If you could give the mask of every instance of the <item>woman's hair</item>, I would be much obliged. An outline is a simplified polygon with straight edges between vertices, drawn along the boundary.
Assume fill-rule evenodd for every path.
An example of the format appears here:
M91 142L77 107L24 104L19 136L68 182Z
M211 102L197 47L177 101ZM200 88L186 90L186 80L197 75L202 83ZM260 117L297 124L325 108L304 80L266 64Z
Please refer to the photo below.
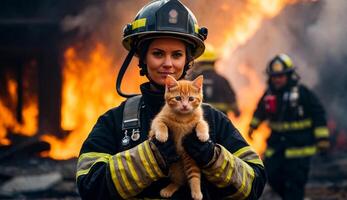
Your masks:
M155 40L153 39L149 39L145 40L139 45L137 49L138 49L137 54L139 58L139 62L138 66L140 67L140 74L141 76L148 75L147 66L145 63L146 55L148 51L150 44ZM183 73L181 77L184 77L186 73L190 66L191 60L192 62L194 58L192 55L192 50L193 48L191 44L187 44L189 43L183 41L186 47L186 62L184 68Z

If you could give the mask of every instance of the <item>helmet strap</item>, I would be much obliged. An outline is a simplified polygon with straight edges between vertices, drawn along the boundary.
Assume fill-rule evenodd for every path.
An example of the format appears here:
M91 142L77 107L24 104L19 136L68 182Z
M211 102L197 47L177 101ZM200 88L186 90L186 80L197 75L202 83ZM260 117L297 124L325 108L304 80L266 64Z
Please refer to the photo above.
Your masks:
M136 94L126 94L121 91L121 83L124 75L132 59L135 54L136 50L136 48L132 47L129 52L127 56L123 62L123 63L119 71L116 82L116 90L119 95L123 97L128 98L134 96L136 96Z

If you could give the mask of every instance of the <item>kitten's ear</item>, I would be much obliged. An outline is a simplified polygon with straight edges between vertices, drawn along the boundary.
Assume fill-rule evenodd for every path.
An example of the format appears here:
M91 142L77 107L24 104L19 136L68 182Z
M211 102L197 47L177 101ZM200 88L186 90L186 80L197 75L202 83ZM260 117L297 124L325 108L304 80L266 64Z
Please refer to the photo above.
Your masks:
M175 78L170 75L168 75L165 80L165 84L167 89L170 90L170 88L177 86L178 86L178 83L175 79Z
M203 75L198 76L194 81L193 79L193 85L196 86L200 91L202 89L203 83Z

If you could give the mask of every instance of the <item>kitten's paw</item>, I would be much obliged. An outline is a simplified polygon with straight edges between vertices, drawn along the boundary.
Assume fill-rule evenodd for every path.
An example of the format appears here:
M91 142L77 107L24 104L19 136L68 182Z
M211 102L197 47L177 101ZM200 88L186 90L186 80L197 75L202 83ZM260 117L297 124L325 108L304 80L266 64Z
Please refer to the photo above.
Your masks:
M173 194L175 191L174 191L169 188L165 188L161 190L160 193L161 197L168 198L170 198Z
M162 142L166 142L168 139L168 134L164 134L160 133L162 134L155 134L155 137L158 141Z
M208 132L197 132L197 136L200 141L205 142L209 139L209 135Z
M193 199L196 200L202 200L203 198L203 196L201 192L192 192L191 194Z

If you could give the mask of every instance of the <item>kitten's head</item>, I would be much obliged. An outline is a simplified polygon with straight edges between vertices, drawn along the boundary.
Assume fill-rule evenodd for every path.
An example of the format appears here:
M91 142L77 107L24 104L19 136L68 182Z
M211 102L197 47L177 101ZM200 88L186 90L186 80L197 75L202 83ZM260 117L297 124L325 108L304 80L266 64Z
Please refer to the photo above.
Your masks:
M202 102L203 96L202 88L203 82L203 76L201 75L192 81L184 80L176 81L172 76L168 75L165 82L166 86L165 95L165 99L167 104L174 112L182 114L187 114L192 112L199 107Z

